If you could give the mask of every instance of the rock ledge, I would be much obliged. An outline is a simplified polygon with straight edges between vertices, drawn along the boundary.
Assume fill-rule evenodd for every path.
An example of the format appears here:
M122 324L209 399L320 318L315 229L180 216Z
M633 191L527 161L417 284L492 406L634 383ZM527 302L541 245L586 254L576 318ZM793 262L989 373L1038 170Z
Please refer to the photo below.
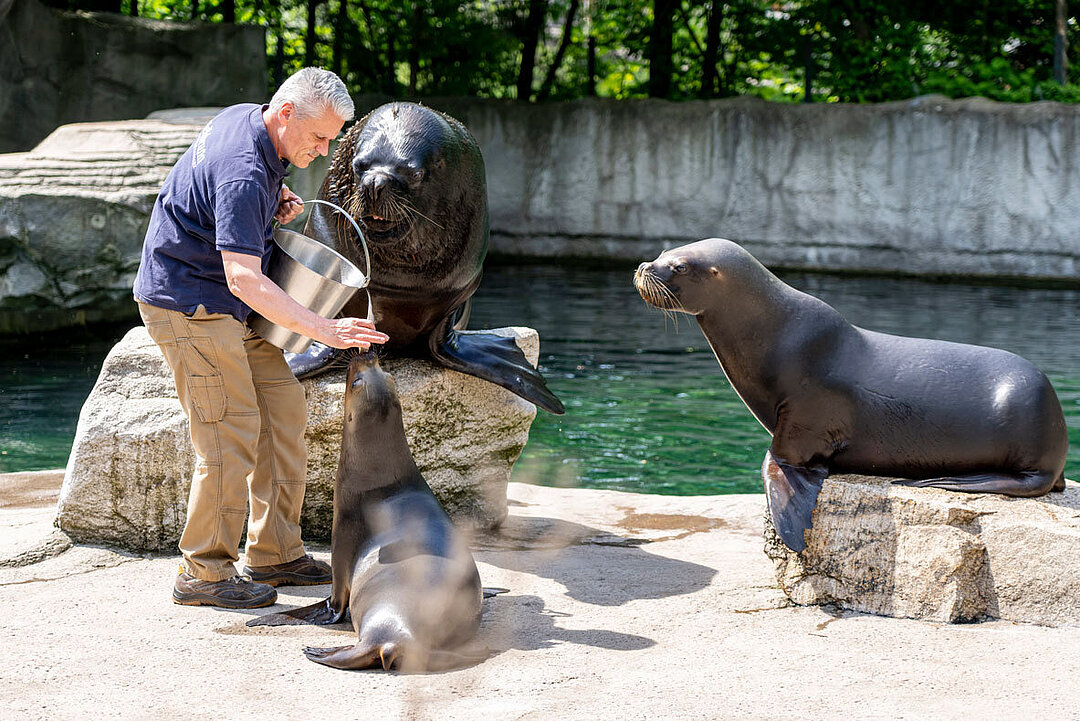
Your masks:
M1022 499L986 494L966 494L891 485L890 479L844 474L825 480L804 552L796 554L785 547L766 516L766 553L774 562L779 583L787 595L797 604L835 604L847 609L882 615L945 622L968 622L992 618L1046 625L1080 625L1080 486L1070 481L1065 492L1034 499Z
M58 504L57 525L77 543L101 543L139 551L174 549L183 527L194 457L188 436L188 423L177 400L170 373L162 355L141 325L130 331L108 355L94 388L82 409ZM389 359L382 366L395 377L412 454L427 481L454 520L467 527L492 528L506 516L506 486L513 465L524 446L536 411L532 404L491 383L413 359ZM304 381L308 400L308 479L302 522L306 540L329 539L332 522L333 481L338 462L343 412L344 369ZM536 332L527 328L505 328L492 331L514 339L535 365L540 344Z

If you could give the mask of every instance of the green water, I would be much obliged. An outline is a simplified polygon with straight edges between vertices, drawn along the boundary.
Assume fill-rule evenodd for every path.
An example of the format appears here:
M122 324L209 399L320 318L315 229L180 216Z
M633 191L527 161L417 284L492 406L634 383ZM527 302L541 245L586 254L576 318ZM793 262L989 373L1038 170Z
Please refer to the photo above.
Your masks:
M730 387L694 320L683 316L677 323L645 305L633 289L630 269L606 271L552 266L514 266L490 269L474 301L472 327L527 324L541 332L541 367L568 410L562 418L539 412L513 479L549 485L579 486L673 494L760 492L760 464L771 439ZM785 281L827 301L857 325L880 331L1001 347L1029 358L1049 375L1065 409L1071 444L1066 474L1075 479L1080 473L1080 291L979 286L904 279L783 274Z
M514 472L514 481L674 494L703 494L760 491L759 466L770 439L730 388L695 322L683 317L677 325L643 303L632 288L630 269L602 270L540 265L489 266L474 303L471 327L529 325L541 332L541 365L553 390L566 402L567 414L559 418L540 412L531 429L530 440ZM829 302L854 323L880 331L995 346L1021 354L1039 365L1053 381L1066 413L1071 443L1067 475L1080 479L1080 291L942 284L917 280L786 274L784 280ZM0 339L0 472L63 467L66 463L79 410L110 347L128 328L113 326L86 333Z

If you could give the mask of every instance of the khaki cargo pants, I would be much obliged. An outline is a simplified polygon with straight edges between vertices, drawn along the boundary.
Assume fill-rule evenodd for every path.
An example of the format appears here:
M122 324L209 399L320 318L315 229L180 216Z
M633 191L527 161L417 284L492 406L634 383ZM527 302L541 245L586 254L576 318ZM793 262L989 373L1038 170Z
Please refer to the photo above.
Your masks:
M190 434L196 457L187 510L187 521L179 544L188 574L207 581L221 581L234 575L240 540L249 502L251 511L247 534L246 563L254 567L289 562L305 555L299 522L305 488L306 452L304 437L307 411L304 390L287 366L281 350L262 339L231 315L207 312L202 305L191 315L139 303L140 314L151 337L159 345L173 373L178 395L190 423Z

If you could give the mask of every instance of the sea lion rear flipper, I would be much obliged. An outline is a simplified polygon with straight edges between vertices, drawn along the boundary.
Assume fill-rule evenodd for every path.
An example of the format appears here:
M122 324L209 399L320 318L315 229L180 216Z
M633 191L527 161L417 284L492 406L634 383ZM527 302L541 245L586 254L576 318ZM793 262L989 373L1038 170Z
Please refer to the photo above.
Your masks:
M413 647L411 653L393 641L369 646L360 645L322 648L305 647L304 654L311 661L336 668L353 670L379 668L388 671L394 668L404 672L433 672L459 669L481 663L493 654L489 649L449 650L429 650L421 652Z
M385 669L389 670L389 663L384 665L380 653L381 649L377 646L365 648L358 645L351 646L329 647L304 647L304 654L310 660L320 664L336 668L355 670L373 668L383 665ZM393 659L389 659L392 664Z
M765 484L769 513L774 527L786 546L793 551L799 552L806 548L804 537L805 530L812 528L812 516L823 481L828 474L825 468L794 466L775 459L770 450L766 454L762 469L762 474Z
M996 493L1013 496L1024 497L1040 496L1058 487L1059 475L1052 472L1040 472L1032 471L1015 475L1000 473L983 473L960 476L925 479L902 479L893 481L894 484L912 487L930 487L953 491L976 493ZM1063 475L1060 479L1063 491Z
M509 390L552 414L561 415L565 412L562 402L547 388L545 379L530 363L512 338L499 336L492 333L460 333L453 328L457 313L450 313L431 334L429 340L429 349L433 358L444 366L491 382Z
M249 627L264 626L299 625L303 624L320 625L327 625L344 621L348 615L347 608L343 611L338 611L333 608L328 598L311 605L282 612L264 615L251 619L245 625Z
M345 351L327 346L313 341L308 350L300 355L288 352L284 354L288 365L295 377L301 380L319 375L332 367L334 361Z

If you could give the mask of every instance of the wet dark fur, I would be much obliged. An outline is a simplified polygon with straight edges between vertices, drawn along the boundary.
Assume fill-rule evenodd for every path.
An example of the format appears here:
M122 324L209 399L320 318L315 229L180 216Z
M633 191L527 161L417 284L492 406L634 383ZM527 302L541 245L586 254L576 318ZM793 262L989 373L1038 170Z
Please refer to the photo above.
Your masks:
M340 462L335 480L331 562L333 575L331 597L314 605L253 619L247 625L330 624L351 617L358 641L354 646L304 649L309 660L342 669L376 668L427 671L460 667L484 660L486 652L461 650L479 627L482 594L478 573L466 541L437 501L413 460L404 431L400 402L392 378L380 368L375 353L354 354L348 368Z
M489 334L458 334L467 321L469 300L479 285L488 244L489 228L484 163L476 141L461 123L449 116L412 103L392 103L373 110L351 128L337 148L318 197L345 208L362 225L372 262L370 288L375 325L390 336L386 349L411 356L429 358L444 366L496 383L553 413L560 414L564 408L512 340ZM355 229L341 214L323 205L315 206L305 227L305 234L329 245L362 267L363 255ZM321 373L327 360L325 350L315 349L288 362L300 378ZM359 294L342 310L342 316L367 317L367 294Z

